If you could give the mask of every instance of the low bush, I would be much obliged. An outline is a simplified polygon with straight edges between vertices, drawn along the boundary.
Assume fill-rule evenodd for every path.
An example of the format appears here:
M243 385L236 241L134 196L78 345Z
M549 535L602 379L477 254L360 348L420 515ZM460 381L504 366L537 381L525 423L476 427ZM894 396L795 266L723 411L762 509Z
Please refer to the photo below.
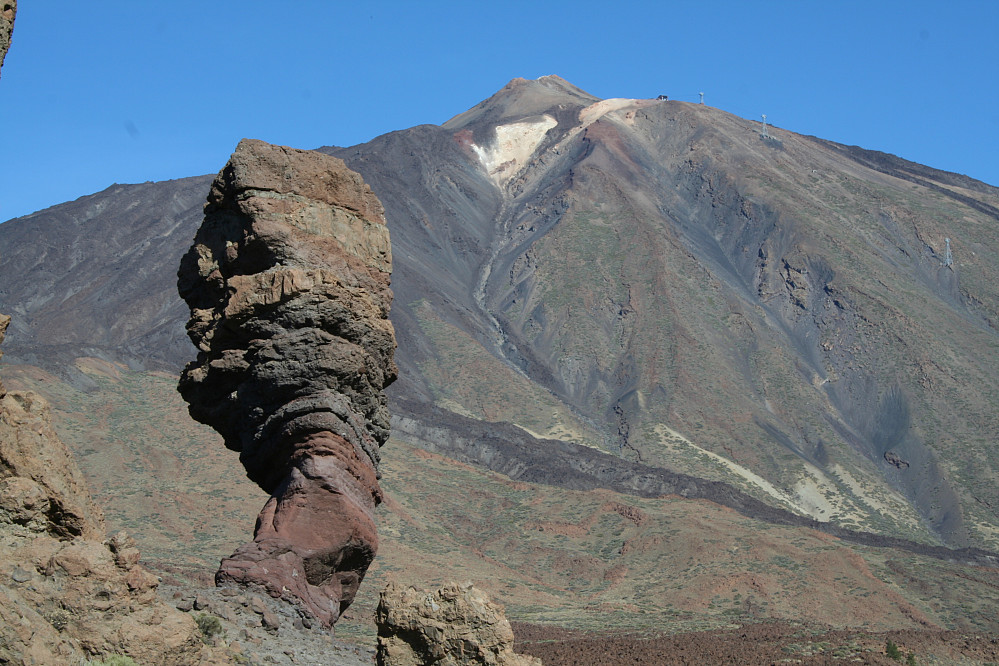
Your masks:
M223 633L223 629L221 624L221 620L216 616L205 613L202 613L195 616L195 621L202 635L203 640L207 643L211 641L213 637Z
M110 655L98 660L89 660L85 662L85 666L139 666L130 656L114 654L116 655Z

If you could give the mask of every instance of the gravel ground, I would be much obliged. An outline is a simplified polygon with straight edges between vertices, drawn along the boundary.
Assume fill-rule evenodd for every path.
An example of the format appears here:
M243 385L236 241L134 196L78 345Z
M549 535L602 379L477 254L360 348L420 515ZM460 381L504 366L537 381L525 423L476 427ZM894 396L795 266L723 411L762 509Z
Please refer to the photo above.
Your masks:
M542 658L545 666L617 666L626 664L668 666L730 665L747 666L778 664L862 664L886 666L913 663L923 666L967 666L999 663L999 635L948 631L903 630L891 632L872 632L824 627L778 621L739 626L731 629L654 636L614 634L598 635L546 626L514 623L517 651ZM899 650L894 658L888 654L888 640Z
M278 664L282 665L371 666L375 658L374 651L336 638L329 632L321 629L289 604L249 590L226 587L195 589L165 585L160 587L160 593L167 601L181 610L192 614L211 635L206 637L207 642L223 650L234 662L255 666ZM213 626L219 630L213 634Z

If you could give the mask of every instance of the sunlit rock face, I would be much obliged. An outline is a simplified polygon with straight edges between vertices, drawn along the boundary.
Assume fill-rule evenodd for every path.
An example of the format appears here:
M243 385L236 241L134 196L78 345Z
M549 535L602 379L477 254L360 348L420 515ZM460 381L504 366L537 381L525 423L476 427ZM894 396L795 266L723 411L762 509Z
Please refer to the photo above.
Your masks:
M330 627L352 600L378 545L372 510L382 500L378 480L378 450L389 435L389 415L383 389L396 378L394 331L389 321L391 253L382 205L357 173L347 169L340 159L244 139L212 185L202 225L189 252L182 259L177 287L192 311L186 330L200 353L182 374L179 388L194 418L219 430L228 447L239 452L248 476L272 496L259 515L254 540L223 561L215 579L220 584L232 582L263 587L273 596L286 598Z
M157 595L158 578L139 563L140 553L134 541L123 531L107 539L103 514L92 499L85 480L70 451L54 430L49 402L33 391L7 391L0 381L0 571L6 572L0 579L0 664L78 664L97 654L126 654L144 663L158 665L198 663L205 654L194 619L165 604ZM12 319L0 313L0 344Z
M400 587L391 582L381 593L375 619L378 629L377 665L382 666L418 666L424 664L483 666L542 666L540 658L514 653L514 635L502 606L491 601L487 595L469 582L462 584L450 582L433 591Z

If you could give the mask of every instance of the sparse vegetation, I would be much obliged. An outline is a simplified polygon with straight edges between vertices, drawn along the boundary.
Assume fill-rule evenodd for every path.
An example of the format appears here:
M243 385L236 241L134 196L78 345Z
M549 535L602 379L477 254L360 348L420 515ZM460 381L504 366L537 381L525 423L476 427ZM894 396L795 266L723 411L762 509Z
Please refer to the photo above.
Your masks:
M723 155L708 164L684 138L675 145L687 163L655 173L657 189L635 180L622 192L612 172L590 161L576 175L560 206L535 212L553 225L522 243L531 253L523 272L506 271L519 248L507 246L478 302L504 326L471 328L461 313L474 303L434 296L406 305L419 325L409 332L420 351L418 377L439 405L474 418L511 422L542 435L576 439L643 462L726 482L773 504L775 498L733 471L736 464L791 494L800 486L824 517L846 527L929 541L919 514L961 514L973 545L998 544L995 438L999 401L995 370L996 248L993 219L962 202L980 195L901 182L887 170L872 179L857 163L840 175L830 160L820 169L804 168L812 149L788 133L786 150L759 163L748 152L740 181L728 183ZM867 619L882 633L926 618L942 627L996 631L999 574L905 552L857 546L823 535L746 518L707 502L623 496L599 488L580 492L518 482L431 454L415 442L394 441L384 449L386 503L378 515L384 546L353 612L363 617L384 578L430 581L451 571L491 582L513 617L591 629L715 628L751 618L816 618L845 624ZM56 375L36 380L59 394L53 403L100 496L108 505L109 524L135 529L146 557L171 566L213 565L252 524L252 514L240 515L229 453L190 424L174 394L175 378L125 370L105 373L93 359L78 368L93 392L74 391ZM882 449L863 456L864 427L890 381L906 388L912 411L891 430L908 432L942 461L943 473L932 495L909 477L883 474ZM911 664L934 658L899 631L904 648L874 633L862 649ZM787 654L855 657L862 648L803 638L784 647ZM961 271L938 272L941 237L952 236ZM206 643L224 633L219 617L202 613L194 618ZM461 232L462 261L472 263L479 240ZM58 631L76 619L61 609L46 617ZM112 655L92 666L132 664L130 657ZM513 226L497 220L494 250ZM953 502L940 490L945 480L959 491ZM524 352L520 365L500 342ZM702 127L703 139L719 139L714 127ZM906 503L917 494L927 500L917 510ZM906 601L885 605L886 590ZM667 424L679 434L666 436L656 429ZM814 457L815 475L801 462Z
M221 620L216 616L205 613L199 613L194 619L202 635L204 642L210 643L215 636L223 634L224 630L221 624Z
M68 611L62 608L58 608L46 615L46 618L53 627L59 631L62 631L71 621L72 617Z
M101 659L93 660L89 660L85 662L85 666L139 666L137 662L132 658L126 655L121 655L115 654L106 656Z

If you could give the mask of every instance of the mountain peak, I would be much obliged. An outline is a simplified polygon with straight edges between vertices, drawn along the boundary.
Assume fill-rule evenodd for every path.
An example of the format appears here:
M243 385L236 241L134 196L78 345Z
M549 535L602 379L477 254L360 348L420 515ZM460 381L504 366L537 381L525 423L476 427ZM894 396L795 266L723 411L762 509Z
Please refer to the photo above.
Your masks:
M549 113L557 117L568 108L574 112L601 100L555 75L547 75L536 79L514 78L494 94L471 109L447 121L443 126L448 129L459 129L481 123L497 124Z
M520 77L512 79L503 89L522 86L533 87L541 87L571 95L595 99L598 99L559 76L554 74L542 76L536 79L527 79Z

